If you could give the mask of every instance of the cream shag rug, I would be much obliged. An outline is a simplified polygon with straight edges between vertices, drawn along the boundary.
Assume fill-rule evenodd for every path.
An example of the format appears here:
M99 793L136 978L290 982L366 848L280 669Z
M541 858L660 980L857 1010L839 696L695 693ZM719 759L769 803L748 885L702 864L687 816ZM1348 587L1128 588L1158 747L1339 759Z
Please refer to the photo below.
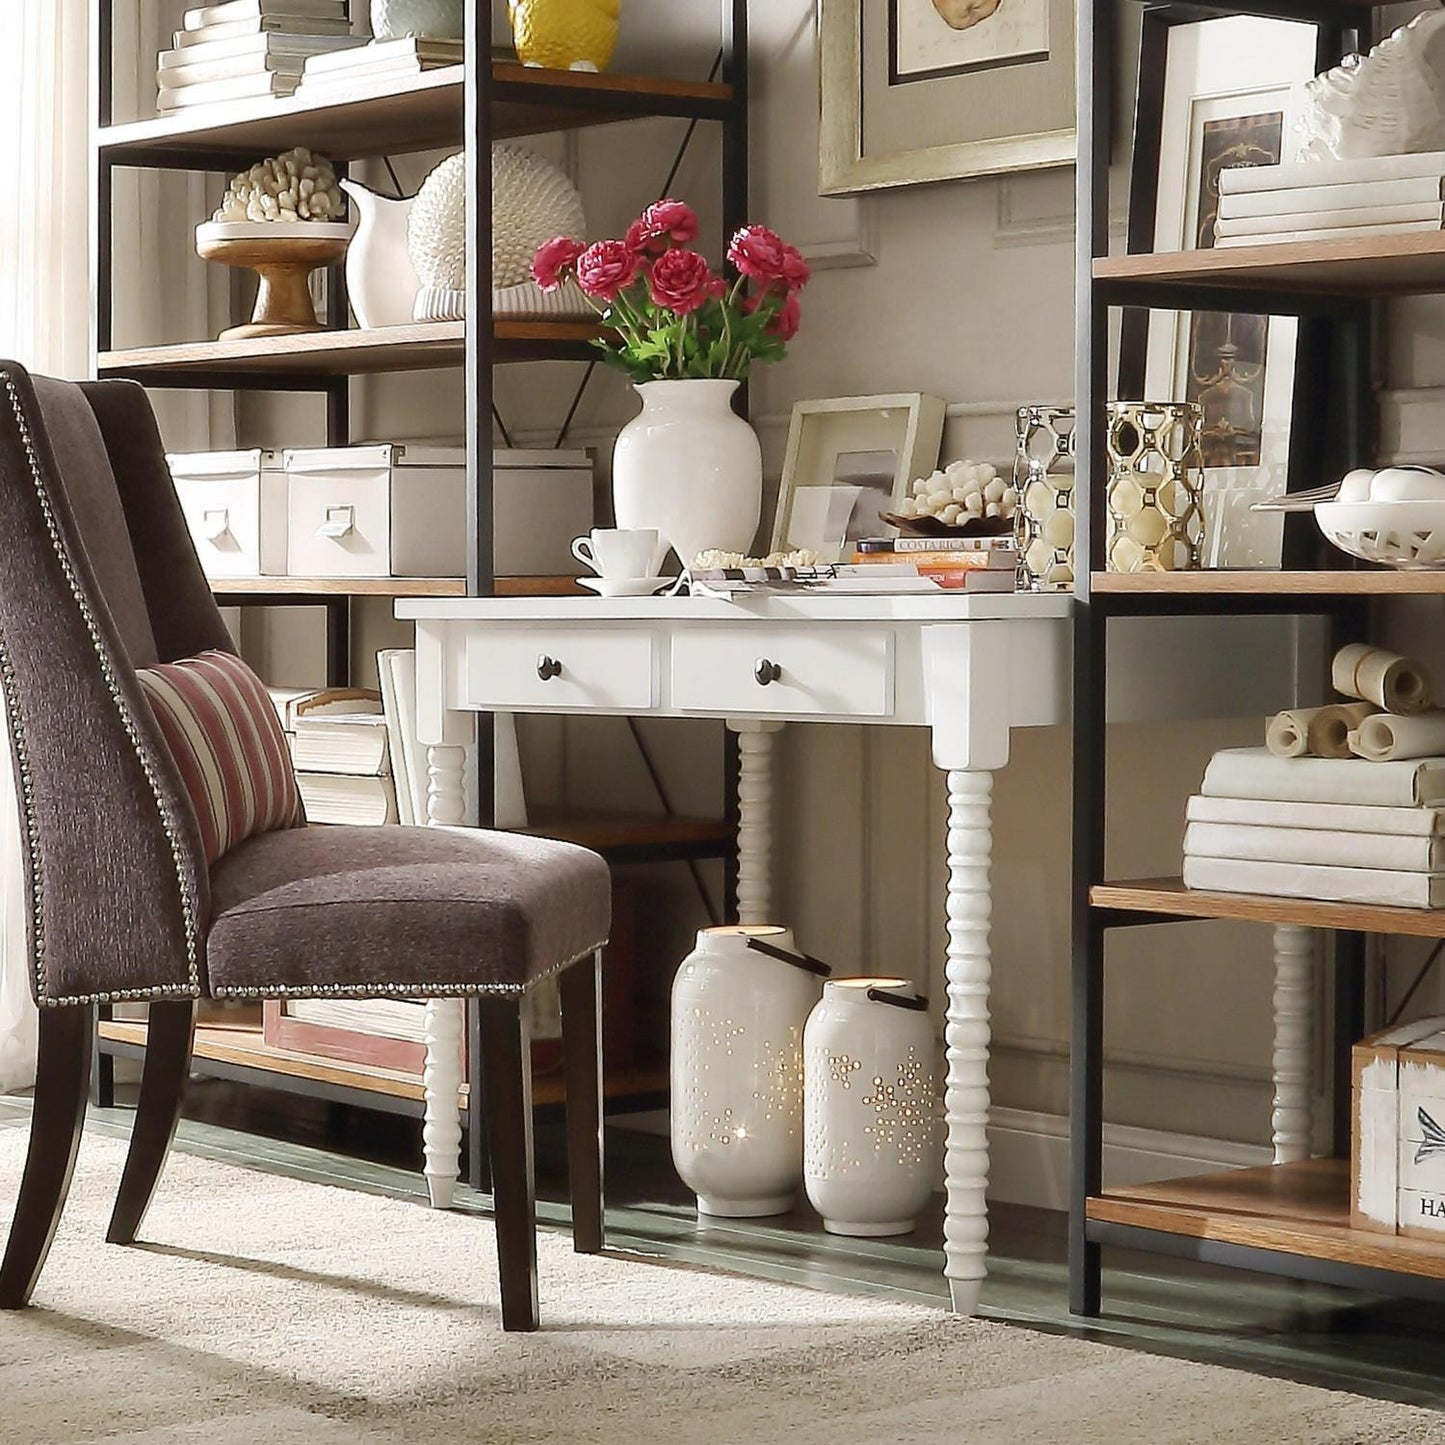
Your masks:
M119 1442L296 1445L457 1442L481 1445L912 1445L916 1442L1160 1444L1164 1442L1396 1442L1445 1440L1445 1418L1428 1412L1083 1341L950 1316L938 1310L772 1284L627 1256L577 1257L564 1236L544 1232L539 1241L543 1332L508 1337L497 1326L494 1240L488 1221L175 1154L145 1231L150 1247L122 1249L101 1242L123 1154L119 1142L87 1134L66 1219L31 1311L0 1316L0 1439L31 1445ZM0 1210L7 1221L27 1131L0 1130Z

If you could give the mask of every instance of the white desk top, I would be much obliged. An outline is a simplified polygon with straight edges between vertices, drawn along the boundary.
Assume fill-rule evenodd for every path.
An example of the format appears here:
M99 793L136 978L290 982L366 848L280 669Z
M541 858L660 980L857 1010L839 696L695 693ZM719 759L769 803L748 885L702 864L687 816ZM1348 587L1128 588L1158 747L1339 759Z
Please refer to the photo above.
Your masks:
M732 601L709 598L669 597L626 599L579 597L399 599L394 614L400 619L567 622L646 621L661 623L758 619L783 621L896 622L918 623L1005 620L1064 619L1071 615L1072 596L1062 593L981 594L970 596L944 594L856 595L745 596Z

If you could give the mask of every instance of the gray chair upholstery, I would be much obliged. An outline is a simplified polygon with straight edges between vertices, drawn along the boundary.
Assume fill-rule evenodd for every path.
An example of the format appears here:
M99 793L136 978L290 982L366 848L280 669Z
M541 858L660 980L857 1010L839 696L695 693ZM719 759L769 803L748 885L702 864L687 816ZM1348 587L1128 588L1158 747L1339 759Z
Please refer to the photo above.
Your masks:
M142 389L124 381L77 384L32 378L18 364L0 361L0 682L19 787L32 990L41 1008L40 1065L30 1155L0 1275L0 1307L25 1304L39 1274L68 1190L84 1107L94 1004L140 999L152 1003L146 1069L131 1151L109 1237L129 1243L142 1221L170 1144L188 1071L196 997L478 995L501 1070L487 1102L526 1099L511 1076L527 1067L521 996L540 979L563 970L564 1045L578 1098L568 1100L574 1186L597 1194L579 1204L578 1248L601 1248L599 1125L596 963L610 925L609 870L597 855L566 844L473 830L298 828L251 838L207 870L194 812L136 678L136 668L233 646L194 550L171 480L153 413ZM516 1217L501 1230L507 1189L531 1239L530 1133L489 1114L494 1153L505 1142L497 1204L502 1248L504 1324L536 1327L535 1243L529 1260Z

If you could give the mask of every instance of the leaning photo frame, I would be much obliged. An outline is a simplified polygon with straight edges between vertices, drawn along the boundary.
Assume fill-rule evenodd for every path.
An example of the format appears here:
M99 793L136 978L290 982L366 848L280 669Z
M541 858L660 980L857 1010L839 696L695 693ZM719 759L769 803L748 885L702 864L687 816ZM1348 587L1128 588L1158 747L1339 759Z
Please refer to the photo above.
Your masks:
M1171 23L1161 11L1144 11L1141 34L1141 75L1163 78L1139 89L1130 190L1129 250L1168 252L1213 247L1219 172L1227 165L1275 164L1292 158L1299 143L1295 125L1304 100L1302 85L1315 74L1317 31L1312 24L1244 16ZM1172 312L1126 310L1121 335L1118 394L1123 398L1196 402L1204 411L1206 567L1279 567L1284 543L1280 515L1250 512L1251 503L1285 491L1290 467L1300 323L1292 317L1206 312Z
M913 479L931 472L938 461L946 404L939 398L920 393L895 394L802 401L793 408L771 543L774 552L808 549L828 562L838 561L861 538L893 535L894 530L881 520L880 513L897 510Z

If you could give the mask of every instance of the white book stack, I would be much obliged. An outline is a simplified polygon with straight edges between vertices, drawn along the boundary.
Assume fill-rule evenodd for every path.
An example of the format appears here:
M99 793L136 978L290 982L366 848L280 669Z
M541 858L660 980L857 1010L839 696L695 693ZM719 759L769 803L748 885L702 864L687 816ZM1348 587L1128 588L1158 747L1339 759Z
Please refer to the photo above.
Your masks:
M306 61L298 92L303 98L316 101L352 99L378 86L414 77L430 70L462 64L464 57L463 41L409 37L376 41L345 51L313 55Z
M1219 201L1214 230L1216 247L1224 247L1419 232L1437 232L1445 228L1445 151L1344 161L1298 162L1256 167L1228 167L1219 174Z
M308 59L366 46L366 37L352 35L347 0L223 0L186 10L172 48L158 55L158 110L164 112L295 92Z
M307 819L312 823L352 825L380 825L399 821L387 720L379 694L358 689L270 690L286 734Z
M1423 908L1445 907L1445 757L1373 762L1362 759L1282 758L1262 748L1216 752L1206 771L1200 794L1188 801L1183 883L1196 889Z

